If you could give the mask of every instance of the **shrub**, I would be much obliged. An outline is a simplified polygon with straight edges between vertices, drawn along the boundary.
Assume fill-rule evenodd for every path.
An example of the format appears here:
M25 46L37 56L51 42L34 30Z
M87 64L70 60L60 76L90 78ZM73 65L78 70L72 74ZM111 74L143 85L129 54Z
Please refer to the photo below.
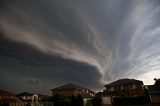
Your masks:
M128 105L133 104L131 105L135 104L133 105L140 104L149 104L149 101L147 96L140 96L136 97L117 97L113 98L113 104L120 105Z
M102 98L100 97L96 97L91 100L92 104L92 106L98 106L102 105Z
M77 95L77 100L79 105L77 106L83 106L84 104L83 97L81 95Z
M87 102L85 106L92 106L92 104L91 100L87 100Z
M40 101L45 102L53 102L54 104L54 106L83 106L83 102L84 104L83 99L81 95L76 96L64 95L54 95L56 96L52 96L44 98Z

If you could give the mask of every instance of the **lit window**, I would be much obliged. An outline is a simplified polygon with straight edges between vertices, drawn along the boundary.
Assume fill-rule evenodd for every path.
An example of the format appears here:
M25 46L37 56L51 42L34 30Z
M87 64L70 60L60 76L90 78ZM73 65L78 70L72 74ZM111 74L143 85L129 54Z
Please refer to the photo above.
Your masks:
M88 93L88 89L86 92Z
M23 96L24 101L26 98L26 96Z

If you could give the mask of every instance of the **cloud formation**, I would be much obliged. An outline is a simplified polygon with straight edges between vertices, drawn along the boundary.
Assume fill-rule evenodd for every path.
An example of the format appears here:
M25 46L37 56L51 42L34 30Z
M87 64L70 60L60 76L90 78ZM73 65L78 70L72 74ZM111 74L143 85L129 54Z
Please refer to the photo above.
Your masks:
M24 79L17 82L19 82L23 86L17 85L17 88L24 88L23 82L27 83L30 87L25 89L33 90L32 85L36 85L34 90L37 90L36 86L41 86L41 93L45 89L69 82L74 82L95 89L102 89L104 84L120 78L135 78L143 80L147 84L153 84L153 77L160 77L159 68L159 63L160 57L159 55L160 39L159 35L160 31L159 24L160 5L158 0L151 1L147 0L136 0L132 1L124 0L103 0L99 1L95 0L82 1L48 0L37 0L31 1L19 0L9 1L2 0L0 4L0 29L1 33L0 40L0 67L1 73L3 72L6 77L1 77L1 84L5 89L12 83L8 81L15 78L14 83L19 79ZM22 76L17 79L16 76ZM12 74L15 75L11 77Z

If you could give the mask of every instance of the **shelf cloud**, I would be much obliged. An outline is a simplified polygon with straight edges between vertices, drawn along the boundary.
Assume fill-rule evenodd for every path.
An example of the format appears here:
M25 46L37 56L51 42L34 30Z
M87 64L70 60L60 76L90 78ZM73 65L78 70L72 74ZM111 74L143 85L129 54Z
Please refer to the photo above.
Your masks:
M17 92L27 90L31 92L35 92L37 91L45 93L49 93L49 90L62 84L71 82L79 84L98 91L103 89L103 85L112 81L122 78L134 78L143 80L145 84L152 84L154 77L160 78L159 67L160 69L160 48L160 25L159 21L160 15L160 4L158 0L151 1L149 0L136 0L132 1L124 0L103 0L99 1L95 0L89 0L87 1L83 0L79 1L69 0L36 0L32 1L20 0L0 0L0 73L0 88L7 89ZM13 85L13 89L9 87Z

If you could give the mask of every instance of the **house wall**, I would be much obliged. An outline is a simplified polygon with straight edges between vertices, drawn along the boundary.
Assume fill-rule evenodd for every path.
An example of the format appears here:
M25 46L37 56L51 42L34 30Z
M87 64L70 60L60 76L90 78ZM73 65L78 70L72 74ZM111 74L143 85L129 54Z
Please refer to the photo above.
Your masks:
M57 94L64 94L71 95L75 95L75 89L68 89L66 90L52 90L52 96L55 96Z
M125 86L128 88L125 88L126 95L129 96L140 96L144 95L143 89L141 84L133 84L131 88L131 85ZM134 86L133 87L133 85L134 85Z
M82 89L84 88L80 89L71 89L57 90L52 90L52 94L53 96L57 94L62 94L75 95L75 96L79 94L87 94L93 96L94 96L94 93L87 89Z
M22 98L24 100L31 100L32 98L32 96L23 96L19 97Z
M88 93L88 90L86 89L76 89L75 93L78 94L84 94Z
M80 88L82 89L76 89L75 92L77 94L86 94L92 96L94 96L94 92L90 91L91 90Z
M142 84L136 83L138 84L134 83L136 84L127 84L121 85L107 86L105 91L104 89L104 93L106 93L110 95L117 96L123 95L128 96L142 96L144 94L142 86Z
M0 95L0 102L17 102L18 100L15 96L11 95ZM0 104L0 106L1 106L1 105Z
M156 94L151 94L151 102L154 103L160 103L160 93L158 94L154 93Z
M112 104L111 99L111 97L102 97L102 104Z

